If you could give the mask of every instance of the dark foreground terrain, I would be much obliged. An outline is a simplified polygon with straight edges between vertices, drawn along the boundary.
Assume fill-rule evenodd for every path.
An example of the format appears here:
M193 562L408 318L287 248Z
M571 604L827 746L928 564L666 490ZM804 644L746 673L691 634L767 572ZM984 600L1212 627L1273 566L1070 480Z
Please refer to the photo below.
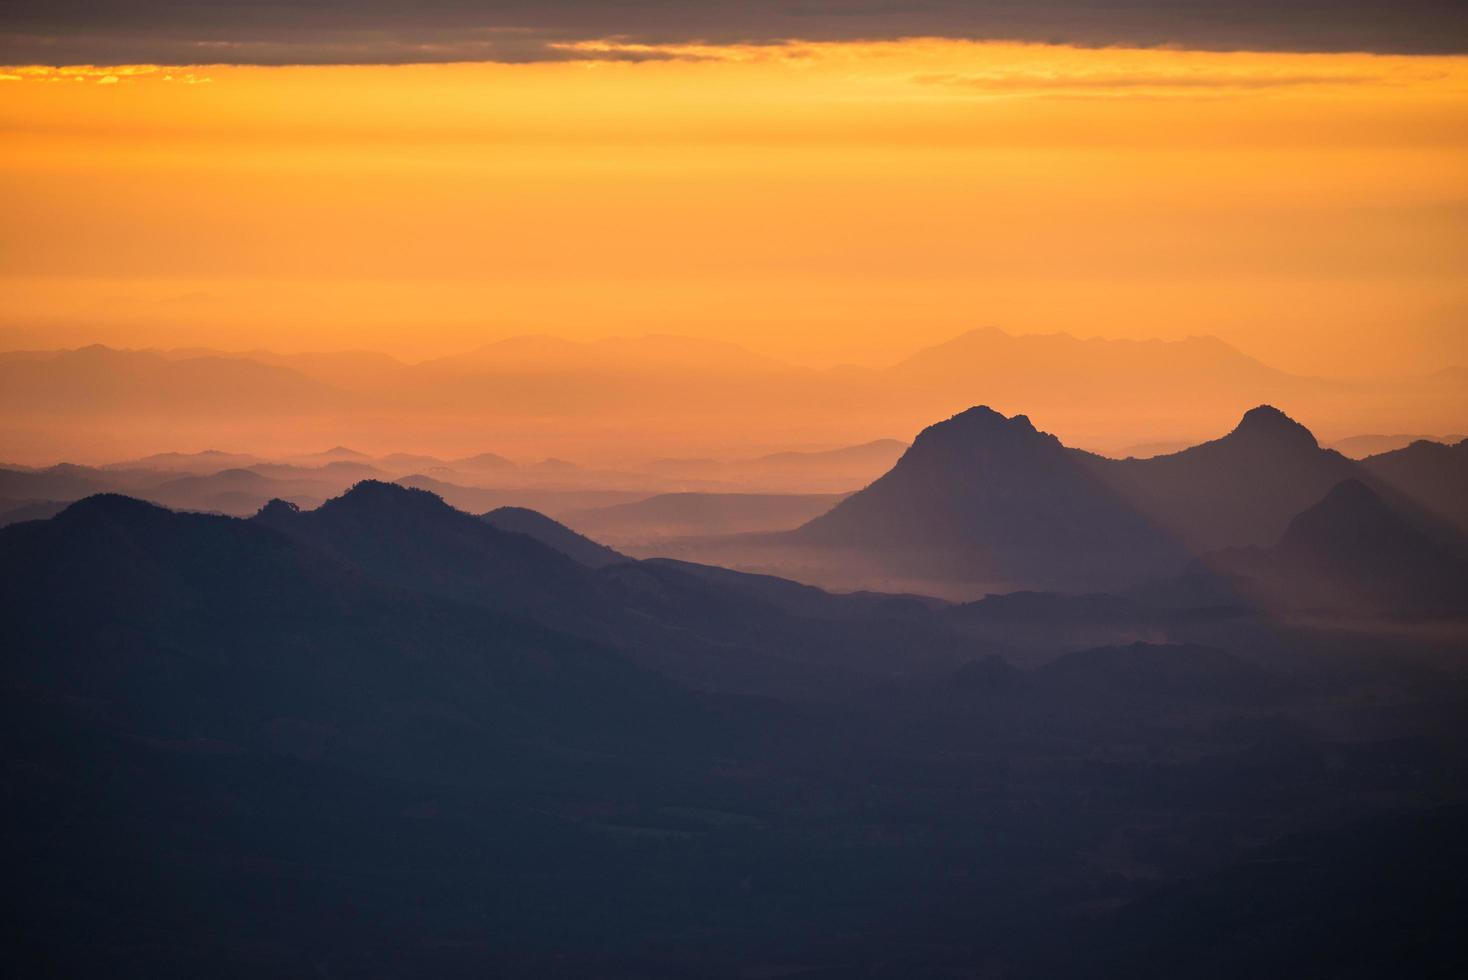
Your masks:
M91 496L53 517L0 529L0 610L5 624L3 706L5 945L12 975L358 977L1458 977L1468 971L1468 643L1457 538L1431 538L1364 484L1345 482L1292 522L1275 545L1228 552L1113 595L1013 594L958 606L909 596L835 595L776 579L669 561L626 561L533 514L470 517L422 491L368 482L310 512L275 503L250 520L173 512L121 496Z

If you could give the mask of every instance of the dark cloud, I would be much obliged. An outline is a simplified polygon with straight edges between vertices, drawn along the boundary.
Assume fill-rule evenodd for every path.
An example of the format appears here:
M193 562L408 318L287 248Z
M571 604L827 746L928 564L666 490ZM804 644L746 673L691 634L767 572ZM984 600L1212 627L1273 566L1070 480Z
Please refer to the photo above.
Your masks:
M611 37L638 43L773 43L785 40L852 40L926 36L1072 43L1082 45L1173 46L1211 50L1361 51L1384 53L1468 53L1468 0L910 0L896 3L867 0L440 0L230 0L192 3L181 0L5 0L0 13L0 64L162 63L173 64L280 64L562 60L571 56L556 44Z

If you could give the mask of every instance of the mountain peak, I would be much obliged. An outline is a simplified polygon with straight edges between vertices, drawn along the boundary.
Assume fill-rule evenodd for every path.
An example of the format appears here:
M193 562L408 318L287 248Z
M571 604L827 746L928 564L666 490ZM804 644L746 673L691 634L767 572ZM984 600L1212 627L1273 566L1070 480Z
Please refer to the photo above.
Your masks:
M1247 411L1230 435L1238 438L1263 439L1318 448L1318 442L1310 430L1273 406L1264 404Z
M409 510L420 512L452 509L438 496L428 491L373 479L366 479L358 482L340 496L327 501L320 508L324 511L349 511L366 512L370 511Z
M57 516L71 519L146 520L156 515L168 513L166 509L152 503L118 493L100 493L83 498L68 506Z
M1055 437L1037 430L1026 415L1007 417L986 405L978 405L924 429L915 440L908 453L921 457L933 452L947 456L952 453L968 454L973 452L1006 454L1011 451L1040 446L1061 447Z
M278 498L272 498L255 515L256 520L266 523L282 520L289 520L300 512L299 506L291 502Z
M1402 533L1406 525L1400 516L1372 489L1359 479L1349 478L1338 483L1318 502L1295 517L1286 530L1282 543L1287 546L1333 547L1345 539L1360 540L1375 537L1385 538Z

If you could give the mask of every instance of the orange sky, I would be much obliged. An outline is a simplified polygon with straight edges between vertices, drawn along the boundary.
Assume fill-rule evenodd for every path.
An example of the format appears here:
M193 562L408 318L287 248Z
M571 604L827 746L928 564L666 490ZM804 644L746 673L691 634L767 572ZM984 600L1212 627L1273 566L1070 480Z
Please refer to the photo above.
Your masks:
M543 332L578 338L659 331L718 337L800 363L885 362L974 326L1119 337L1218 335L1282 369L1349 376L1468 363L1468 59L1204 53L913 41L678 50L687 60L383 67L1 70L0 241L0 348L84 345L382 349L413 359L457 351L516 333Z

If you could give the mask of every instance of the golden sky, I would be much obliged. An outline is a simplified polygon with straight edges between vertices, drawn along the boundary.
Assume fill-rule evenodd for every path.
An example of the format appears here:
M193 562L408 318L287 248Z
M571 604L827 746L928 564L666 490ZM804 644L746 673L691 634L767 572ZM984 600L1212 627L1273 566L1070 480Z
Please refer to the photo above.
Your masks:
M897 42L654 49L663 60L337 67L0 69L0 289L0 348L109 345L381 349L416 360L531 331L580 338L662 332L724 338L797 363L883 363L976 326L1109 337L1220 336L1274 365L1299 372L1352 375L1426 370L1468 358L1468 59L1125 50L918 40Z

